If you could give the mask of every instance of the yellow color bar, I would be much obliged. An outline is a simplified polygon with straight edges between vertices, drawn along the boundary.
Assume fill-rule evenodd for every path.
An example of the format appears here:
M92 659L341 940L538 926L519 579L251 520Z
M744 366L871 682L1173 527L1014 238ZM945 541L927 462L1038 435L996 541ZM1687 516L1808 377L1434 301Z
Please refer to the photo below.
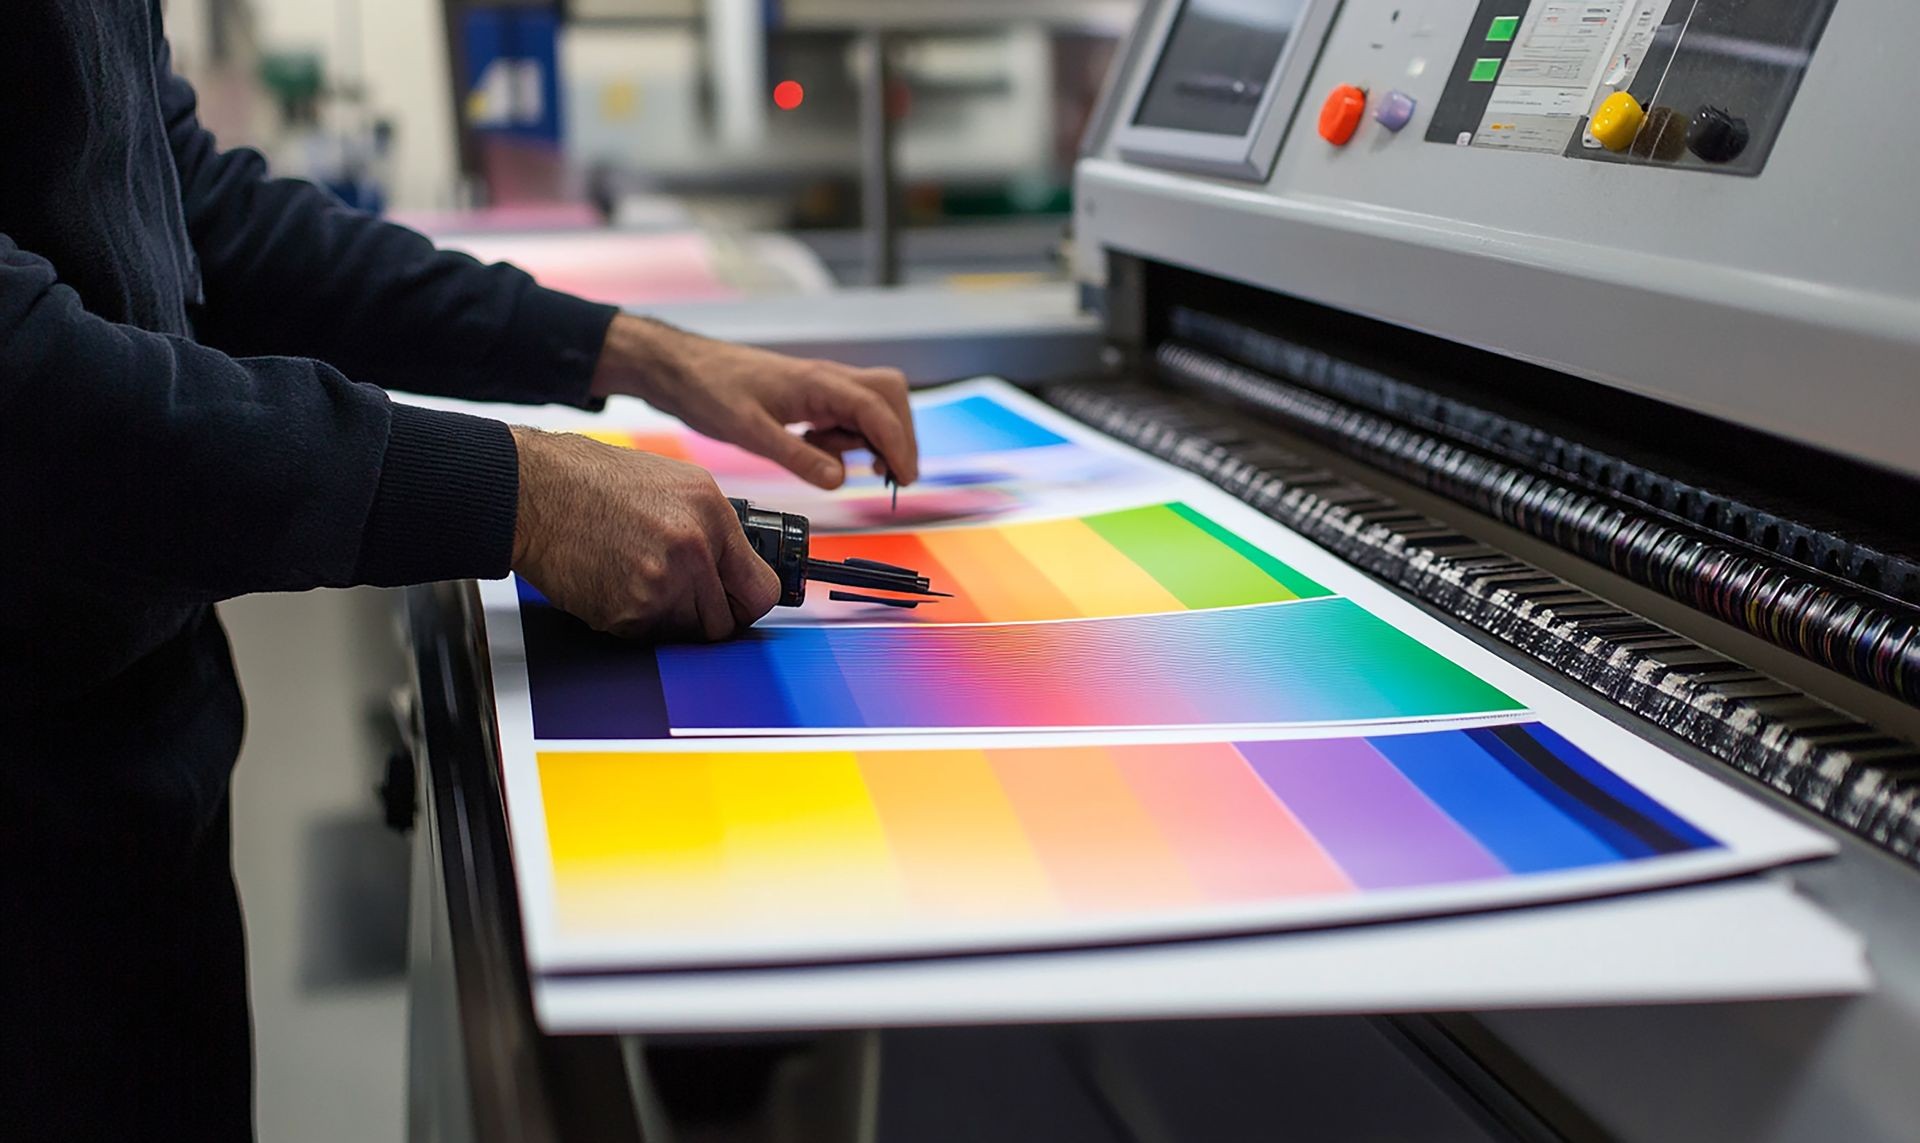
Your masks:
M556 866L588 865L697 854L720 855L722 839L706 759L693 754L645 754L541 753L538 758L551 852Z
M716 803L723 826L725 858L735 907L760 921L773 916L815 924L850 918L897 915L902 909L902 889L878 818L852 752L812 753L743 752L708 755Z
M1086 523L1076 519L1006 526L1000 533L1033 566L1040 569L1071 601L1078 615L1096 617L1187 611L1185 604Z
M556 913L562 927L595 929L645 925L667 928L714 923L727 904L728 870L723 846L724 833L714 800L708 760L687 754L645 754L541 753L538 760L554 878Z

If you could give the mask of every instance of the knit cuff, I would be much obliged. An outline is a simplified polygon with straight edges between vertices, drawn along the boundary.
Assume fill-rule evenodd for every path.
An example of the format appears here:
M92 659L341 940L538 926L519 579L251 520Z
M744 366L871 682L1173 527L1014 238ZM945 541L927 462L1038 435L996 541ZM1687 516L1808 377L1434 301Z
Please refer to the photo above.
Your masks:
M507 425L485 418L395 404L379 482L366 524L355 581L389 587L462 578L497 578L509 572L518 506L518 453Z
M534 285L525 290L515 308L513 317L491 366L509 386L531 400L561 403L598 411L605 403L587 392L608 328L619 309L614 306L588 302L574 296Z

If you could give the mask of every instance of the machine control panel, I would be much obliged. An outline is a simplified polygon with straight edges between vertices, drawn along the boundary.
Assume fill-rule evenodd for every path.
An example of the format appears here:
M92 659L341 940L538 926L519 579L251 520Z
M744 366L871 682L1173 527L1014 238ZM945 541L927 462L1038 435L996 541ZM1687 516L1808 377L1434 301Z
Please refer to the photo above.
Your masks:
M1277 74L1302 85L1291 113L1277 103L1252 117L1250 132L1270 132L1271 159L1237 169L1182 167L1164 151L1147 158L1130 134L1149 75L1171 58L1167 27L1189 0L1151 0L1113 85L1109 113L1076 171L1076 264L1097 281L1115 250L1513 355L1906 472L1917 472L1911 412L1920 332L1920 230L1913 227L1911 186L1920 185L1920 149L1901 145L1894 123L1917 98L1910 46L1920 42L1920 0L1370 0L1310 1L1301 19L1326 18L1321 34L1296 24ZM1273 8L1264 0L1218 0L1239 14Z
M1428 142L1556 155L1593 161L1637 163L1746 175L1761 173L1831 13L1835 0L1481 0L1424 137Z
M1391 56L1394 43L1418 43L1391 90L1374 93L1367 76L1328 74L1318 65L1328 34L1349 34L1340 23L1375 19L1384 6L1325 0L1172 0L1161 6L1151 40L1159 50L1126 94L1130 114L1115 133L1118 149L1132 162L1255 181L1266 180L1297 107L1304 103L1325 143L1343 149L1361 137L1368 113L1387 138L1418 124L1424 96L1432 105L1416 138L1451 146L1541 154L1588 161L1663 166L1752 176L1762 172L1837 0L1465 0L1474 11L1464 31L1438 14L1454 4L1386 5L1391 30L1373 45Z

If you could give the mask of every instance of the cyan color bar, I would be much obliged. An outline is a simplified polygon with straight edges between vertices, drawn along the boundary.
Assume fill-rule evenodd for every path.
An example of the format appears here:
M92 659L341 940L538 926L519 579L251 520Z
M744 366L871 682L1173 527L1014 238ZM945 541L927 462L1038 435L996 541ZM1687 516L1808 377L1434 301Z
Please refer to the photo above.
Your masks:
M1033 422L987 396L973 396L915 411L915 422L923 456L942 457L1047 446L1067 443L1063 436Z

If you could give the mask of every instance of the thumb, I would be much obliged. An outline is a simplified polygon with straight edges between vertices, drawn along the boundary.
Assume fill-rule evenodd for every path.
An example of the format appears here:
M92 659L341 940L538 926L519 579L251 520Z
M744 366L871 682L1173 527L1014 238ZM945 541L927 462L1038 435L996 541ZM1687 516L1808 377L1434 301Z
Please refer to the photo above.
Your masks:
M745 534L736 529L725 541L720 556L718 570L736 624L743 628L752 624L777 605L781 597L780 577L753 549Z
M768 418L762 431L755 437L752 449L811 483L826 489L838 488L845 480L845 466L837 456L813 445Z

